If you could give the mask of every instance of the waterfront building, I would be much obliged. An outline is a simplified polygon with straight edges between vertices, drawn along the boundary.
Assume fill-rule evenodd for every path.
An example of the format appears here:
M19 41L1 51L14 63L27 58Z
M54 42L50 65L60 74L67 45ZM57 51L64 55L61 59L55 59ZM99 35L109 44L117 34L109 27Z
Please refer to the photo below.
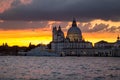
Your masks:
M106 41L102 40L98 42L96 43L95 43L94 47L97 48L112 48L114 45L114 43L110 43Z
M116 42L113 42L111 43L103 40L98 42L94 44L94 48L92 50L94 49L93 54L96 56L120 56L120 39L118 35Z
M120 48L120 38L118 34L117 40L114 45L115 48Z
M94 47L91 42L87 41L86 42L83 38L81 29L78 27L75 19L73 19L72 26L68 29L66 37L64 34L60 26L57 29L56 25L54 28L53 26L52 34L52 38L51 47L52 51L53 51L58 54L64 56L120 56L120 38L118 35L117 40L117 41L113 43L110 43L106 41L103 41L103 40L96 43L95 43Z
M81 55L86 54L88 53L84 52L84 49L89 49L93 48L92 43L84 40L82 34L82 33L79 27L78 27L75 19L73 19L72 25L68 31L67 34L67 35L65 38L63 31L62 32L60 25L58 29L56 28L58 27L53 27L52 36L53 39L51 44L52 50L56 53L63 55L69 55L73 56L74 54L74 56L79 55L77 56Z

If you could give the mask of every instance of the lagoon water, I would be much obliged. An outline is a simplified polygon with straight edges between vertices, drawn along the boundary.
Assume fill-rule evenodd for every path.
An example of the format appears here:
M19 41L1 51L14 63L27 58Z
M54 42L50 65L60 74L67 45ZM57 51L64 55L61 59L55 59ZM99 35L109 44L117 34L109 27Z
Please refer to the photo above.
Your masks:
M0 56L0 80L120 80L120 57L45 57L21 56Z

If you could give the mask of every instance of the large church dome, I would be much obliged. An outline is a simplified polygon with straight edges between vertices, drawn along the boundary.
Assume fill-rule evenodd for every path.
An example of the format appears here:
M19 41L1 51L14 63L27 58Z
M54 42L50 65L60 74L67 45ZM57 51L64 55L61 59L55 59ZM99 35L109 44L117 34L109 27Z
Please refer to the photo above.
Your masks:
M68 30L68 34L81 34L81 30L77 27L72 27Z
M67 34L67 38L71 39L69 40L72 41L82 41L82 34L81 30L77 27L76 20L74 18L72 25L72 27L68 30Z

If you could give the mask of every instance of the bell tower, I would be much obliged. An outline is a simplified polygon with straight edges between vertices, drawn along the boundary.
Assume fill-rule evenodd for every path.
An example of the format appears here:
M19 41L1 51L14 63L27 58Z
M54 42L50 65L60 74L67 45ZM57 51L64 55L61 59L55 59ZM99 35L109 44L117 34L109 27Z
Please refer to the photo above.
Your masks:
M52 37L52 41L56 42L57 40L57 30L56 25L54 28L53 26Z

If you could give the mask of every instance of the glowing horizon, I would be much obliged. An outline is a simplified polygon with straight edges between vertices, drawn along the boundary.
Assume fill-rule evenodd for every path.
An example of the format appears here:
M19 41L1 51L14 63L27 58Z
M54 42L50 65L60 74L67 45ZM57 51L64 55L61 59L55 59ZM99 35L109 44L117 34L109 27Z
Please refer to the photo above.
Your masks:
M30 42L35 45L40 44L47 44L51 42L52 40L52 34L51 36L47 36L37 37L33 37L19 38L8 38L0 39L0 43L1 41L0 45L2 45L4 43L8 43L9 46L15 46L13 45L24 46L28 46ZM118 39L116 37L118 36L114 34L118 34L116 33L104 33L104 35L98 35L100 36L95 35L97 33L90 33L92 34L88 33L83 33L83 39L84 37L85 41L89 41L93 43L93 44L99 41L104 40L110 42L114 42ZM112 38L110 38L111 34L112 36ZM108 37L104 36L107 35ZM94 38L93 36L94 35Z
M57 27L60 23L62 26L63 22L57 21L49 21L47 25L43 28L31 29L20 30L22 29L18 30L20 29L14 30L0 30L0 45L2 45L4 43L8 43L9 46L15 46L13 45L24 46L28 46L30 42L35 45L42 43L43 44L47 44L52 41L52 27L56 25L52 25L56 23L57 23ZM101 40L104 40L110 42L115 42L117 38L117 37L119 34L119 32L104 32L106 31L100 32L102 31L98 32L84 32L82 31L83 38L87 41L89 41L93 43L93 44ZM90 22L93 23L90 25L93 25L101 23L107 24L111 25L108 27L115 26L119 26L120 22L105 21L101 20L95 20ZM63 31L66 37L67 30L71 27L71 22L67 22L67 23L66 27L62 27L61 25ZM80 25L79 27L80 22L78 22L78 27L81 28ZM84 22L83 24L85 24Z

